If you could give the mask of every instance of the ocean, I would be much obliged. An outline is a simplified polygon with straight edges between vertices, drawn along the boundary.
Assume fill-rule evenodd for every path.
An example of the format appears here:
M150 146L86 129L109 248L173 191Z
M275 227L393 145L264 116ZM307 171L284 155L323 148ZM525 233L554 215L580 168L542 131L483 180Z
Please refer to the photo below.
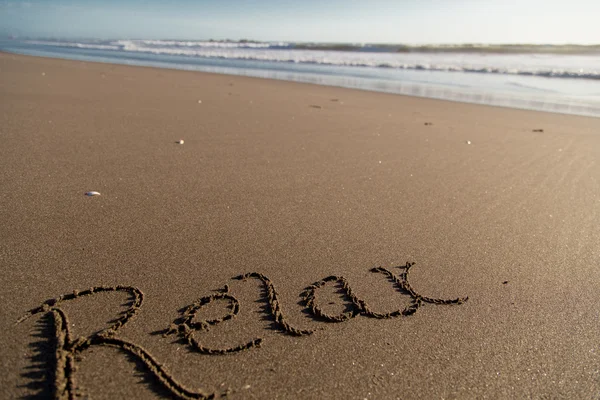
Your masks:
M87 61L200 71L294 81L464 102L552 112L600 117L600 46L556 45L443 45L417 46L381 44L331 44L237 41L126 40L40 40L9 39L0 41L0 51L21 54Z

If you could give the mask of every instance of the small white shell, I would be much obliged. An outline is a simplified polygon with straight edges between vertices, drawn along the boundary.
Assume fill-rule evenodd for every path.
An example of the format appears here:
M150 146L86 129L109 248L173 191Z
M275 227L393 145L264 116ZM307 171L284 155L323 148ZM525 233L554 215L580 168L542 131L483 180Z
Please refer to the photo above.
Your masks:
M177 144L184 144L184 140L181 139L181 140L176 141Z
M471 142L472 141L467 140L466 143L467 144L469 144L470 146Z
M85 193L86 196L100 196L101 194L99 192L95 191L90 191Z

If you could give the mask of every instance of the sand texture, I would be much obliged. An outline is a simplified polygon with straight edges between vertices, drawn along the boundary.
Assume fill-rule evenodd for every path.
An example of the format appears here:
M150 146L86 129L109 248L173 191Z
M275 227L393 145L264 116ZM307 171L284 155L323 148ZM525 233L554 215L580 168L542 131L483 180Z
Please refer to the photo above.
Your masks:
M489 107L260 79L0 54L0 388L0 398L87 398L98 399L205 398L226 396L232 399L477 399L485 398L598 399L600 389L600 119Z

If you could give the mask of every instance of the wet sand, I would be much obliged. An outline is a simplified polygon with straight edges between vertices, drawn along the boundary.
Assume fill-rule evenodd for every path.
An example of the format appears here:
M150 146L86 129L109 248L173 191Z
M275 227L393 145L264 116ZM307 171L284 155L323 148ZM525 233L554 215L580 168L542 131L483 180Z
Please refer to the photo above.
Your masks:
M596 398L600 390L600 119L465 104L260 79L0 54L0 256L1 288L0 349L2 398L80 394L96 399L143 399L228 393L231 399L528 398ZM244 281L231 278L255 272ZM85 197L87 191L98 191L101 196Z

